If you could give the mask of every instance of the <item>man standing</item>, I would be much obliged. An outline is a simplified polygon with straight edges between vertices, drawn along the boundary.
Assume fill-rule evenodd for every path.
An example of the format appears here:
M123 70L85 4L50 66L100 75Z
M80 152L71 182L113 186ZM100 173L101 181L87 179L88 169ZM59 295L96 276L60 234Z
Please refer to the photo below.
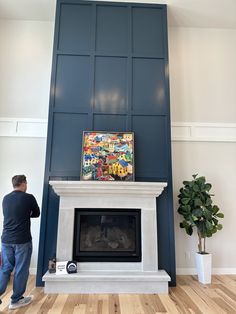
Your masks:
M13 292L9 309L16 309L31 303L33 296L24 297L23 295L25 291L29 274L29 270L32 251L32 240L30 228L30 218L39 217L40 213L39 207L36 200L33 195L26 193L27 187L26 175L17 175L12 178L12 182L14 190L3 198L3 204L2 202L4 220L3 224L2 243L2 265L0 268L0 296L5 292L10 278L11 273L15 267L13 286Z

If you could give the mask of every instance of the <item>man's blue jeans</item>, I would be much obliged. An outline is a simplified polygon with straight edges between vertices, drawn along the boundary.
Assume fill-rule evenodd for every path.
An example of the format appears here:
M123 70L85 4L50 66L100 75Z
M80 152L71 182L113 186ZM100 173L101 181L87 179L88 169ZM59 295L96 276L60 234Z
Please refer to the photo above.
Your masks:
M32 252L32 241L22 244L10 244L2 243L2 247L1 251L2 257L2 265L0 268L0 296L5 292L10 278L11 273L15 267L14 277L13 284L13 294L11 297L13 303L17 302L23 295L26 289L27 282L29 274L29 269Z

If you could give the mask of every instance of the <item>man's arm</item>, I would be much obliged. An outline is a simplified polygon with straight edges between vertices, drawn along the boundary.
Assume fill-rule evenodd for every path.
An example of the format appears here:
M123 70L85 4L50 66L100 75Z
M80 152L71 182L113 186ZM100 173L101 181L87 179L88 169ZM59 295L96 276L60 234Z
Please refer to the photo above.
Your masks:
M36 218L40 216L40 210L36 200L34 196L32 194L32 201L31 210L30 217L32 218Z

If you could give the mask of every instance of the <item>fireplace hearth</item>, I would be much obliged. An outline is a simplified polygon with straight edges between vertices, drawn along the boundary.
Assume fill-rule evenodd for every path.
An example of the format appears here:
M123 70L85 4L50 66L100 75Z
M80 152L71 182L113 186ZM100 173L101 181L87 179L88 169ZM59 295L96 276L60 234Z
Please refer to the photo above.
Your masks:
M111 209L75 209L74 230L73 259L79 262L141 262L141 209Z

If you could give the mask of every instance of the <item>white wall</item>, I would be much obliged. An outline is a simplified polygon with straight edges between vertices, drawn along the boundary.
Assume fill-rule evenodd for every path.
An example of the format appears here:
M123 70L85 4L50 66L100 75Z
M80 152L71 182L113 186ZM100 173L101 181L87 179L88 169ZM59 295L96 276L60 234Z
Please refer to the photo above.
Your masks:
M52 51L53 22L27 21L20 21L2 20L0 23L0 69L1 76L0 85L0 117L47 118L51 67Z
M236 62L235 58L236 48L236 30L231 29L214 29L192 28L169 28L169 46L171 99L172 121L185 122L183 121L200 122L213 122L236 123L236 94L235 90L236 76Z
M207 249L213 253L213 262L214 272L223 272L236 273L236 252L235 247L236 231L234 225L236 217L234 194L236 190L236 132L236 58L236 30L176 28L170 28L169 33L169 49L172 122L179 122L183 127L187 121L190 126L204 121L205 128L201 135L202 141L192 141L187 134L183 131L181 140L172 142L172 154L175 214L177 273L192 273L195 267L194 254L197 249L197 243L196 234L190 238L179 226L181 216L176 213L178 207L177 196L183 180L191 179L191 175L196 173L206 176L207 180L213 185L214 202L219 205L225 217L222 221L224 227L213 238L207 239ZM227 136L220 137L226 129Z
M40 207L42 202L42 194L44 178L44 168L46 148L46 138L30 138L0 137L0 148L1 152L0 157L0 170L1 178L0 199L2 199L4 195L12 191L11 179L14 174L25 174L28 182L28 188L27 192L34 195ZM31 230L33 241L33 253L31 263L31 268L36 268L37 262L38 243L40 227L40 218L31 219ZM0 235L2 232L2 211L1 209L0 220Z
M40 135L38 131L41 124L34 120L32 123L25 123L25 118L46 120L48 115L49 93L51 67L53 35L53 22L27 21L22 21L0 20L0 70L1 76L0 87L0 172L1 176L0 199L12 190L11 181L12 176L16 174L25 174L29 183L28 186L28 192L34 194L41 208L46 146L45 128L41 128L44 132ZM37 263L38 240L40 225L40 218L32 220L32 231L34 251L32 256L31 267L35 271ZM24 118L21 123L12 121L7 117L14 118ZM0 210L0 235L2 232L2 210Z
M214 255L213 264L216 272L236 272L236 257L235 242L236 232L233 223L236 217L234 197L236 180L236 94L235 90L236 82L236 30L175 28L169 28L169 41L170 77L172 120L174 124L172 148L175 213L176 245L176 256L178 272L190 273L194 271L194 253L197 248L197 241L195 236L189 238L179 226L180 217L176 214L177 206L177 194L183 180L190 179L193 173L198 173L207 177L208 181L212 183L215 203L219 205L225 214L223 222L224 228L207 242L207 246ZM29 183L29 192L34 194L41 204L46 140L44 130L41 137L39 129L33 130L34 122L27 127L27 120L24 127L24 121L20 120L24 132L13 131L18 123L4 123L6 117L41 119L46 124L48 105L53 33L53 23L47 22L17 21L0 21L0 71L3 77L0 81L0 168L1 177L0 198L11 190L10 179L16 173L26 173ZM39 232L39 218L33 222L34 253L31 267L36 268L38 238ZM3 217L0 213L0 225ZM200 136L196 136L200 129ZM203 129L201 122L205 123Z

